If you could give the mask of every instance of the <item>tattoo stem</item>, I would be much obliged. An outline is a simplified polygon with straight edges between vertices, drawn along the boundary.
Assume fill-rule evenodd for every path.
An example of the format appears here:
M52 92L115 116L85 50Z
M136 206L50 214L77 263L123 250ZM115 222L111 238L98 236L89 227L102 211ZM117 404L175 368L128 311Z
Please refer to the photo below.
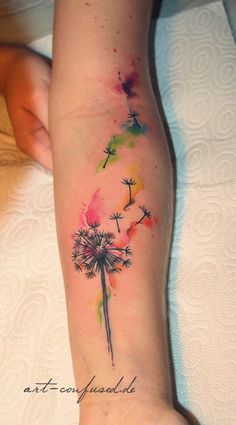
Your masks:
M110 155L110 152L107 156L107 157L104 163L103 168L105 168L109 159Z
M113 156L116 155L117 151L116 153L116 149L109 147L109 144L104 151L105 154L107 154L107 157L103 165L103 168L105 168L110 157L111 154Z
M136 225L141 223L146 216L149 220L151 217L151 213L144 205L142 206L138 207L142 210L143 214L140 219L136 222Z
M136 225L142 222L146 215L145 212L142 217L136 222Z
M116 218L117 229L120 234L120 232L119 219Z
M112 343L111 338L111 332L109 320L108 305L108 300L106 288L105 273L104 265L102 263L101 266L101 280L103 296L103 308L105 324L107 338L108 348L108 352L110 353L112 362L112 366L114 366L114 359Z
M124 210L125 210L131 205L135 202L134 201L132 198L131 185L128 186L129 190L129 202L125 205Z
M122 213L117 212L115 213L113 213L110 217L111 220L115 220L116 222L117 229L120 234L120 231L119 220L123 218L121 214Z

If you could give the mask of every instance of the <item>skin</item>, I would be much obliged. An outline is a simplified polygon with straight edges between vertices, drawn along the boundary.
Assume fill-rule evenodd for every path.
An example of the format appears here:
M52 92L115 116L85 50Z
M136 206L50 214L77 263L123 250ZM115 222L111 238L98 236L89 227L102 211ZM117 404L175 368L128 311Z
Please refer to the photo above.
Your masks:
M66 2L58 0L56 4L54 39L53 67L49 114L49 120L53 151L56 217L58 237L65 287L71 348L76 386L82 389L95 374L97 386L111 386L123 375L127 384L137 375L135 394L87 394L80 406L80 424L115 424L130 425L139 422L158 425L183 425L188 423L174 410L173 405L170 372L165 290L173 217L173 179L170 155L152 89L148 70L147 51L147 41L152 2L144 0L105 0L101 3L70 0ZM136 219L138 205L146 204L154 216L158 218L157 223L151 230L142 225L130 244L134 253L132 267L118 275L116 289L113 288L109 305L115 361L115 368L111 363L107 350L104 326L99 325L96 315L96 304L100 291L99 276L88 282L83 272L75 273L71 259L72 236L79 226L78 217L84 204L88 204L95 191L100 188L103 200L102 229L114 232L114 225L109 218L124 194L120 181L126 176L130 164L136 167L144 182L144 189L139 192L134 205L130 206L128 212L131 221ZM149 125L149 132L133 150L123 149L122 160L111 166L107 165L102 173L96 173L96 166L99 160L106 157L103 152L111 136L117 133L127 116L127 106L123 94L116 90L118 71L129 73L134 67L138 74L137 95L134 102L142 120Z
M5 46L0 46L0 94L4 95L9 115L12 125L17 146L23 151L45 167L52 170L52 158L50 141L48 131L48 105L49 87L51 75L51 69L49 64L44 58L25 48Z

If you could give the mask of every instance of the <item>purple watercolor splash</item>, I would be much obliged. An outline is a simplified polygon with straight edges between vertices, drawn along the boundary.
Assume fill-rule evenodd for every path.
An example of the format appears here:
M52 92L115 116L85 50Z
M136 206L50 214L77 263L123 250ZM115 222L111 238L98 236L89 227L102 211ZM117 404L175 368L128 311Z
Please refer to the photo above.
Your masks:
M138 79L138 75L136 71L135 70L129 74L124 75L124 78L121 77L121 73L120 72L118 73L119 79L121 84L117 87L120 92L123 91L126 95L128 99L133 98L137 96L137 94L135 91L135 86L137 85Z

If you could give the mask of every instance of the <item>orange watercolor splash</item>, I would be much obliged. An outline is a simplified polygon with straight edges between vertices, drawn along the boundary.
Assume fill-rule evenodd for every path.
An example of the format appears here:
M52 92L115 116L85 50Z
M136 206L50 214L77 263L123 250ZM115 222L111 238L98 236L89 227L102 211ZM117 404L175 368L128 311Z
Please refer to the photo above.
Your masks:
M112 289L116 289L117 287L117 280L115 276L116 275L111 275L110 273L109 278L109 282Z
M143 225L148 228L151 229L158 221L157 217L154 217L150 218L145 218L142 222L142 223L137 224L137 222L136 221L132 221L129 226L127 230L123 232L118 241L115 243L116 247L122 248L124 247L131 242L131 240L135 237L137 233L139 228Z
M158 221L157 217L152 217L150 218L146 218L142 221L141 225L142 224L149 228L152 228Z
M127 172L125 177L134 179L136 183L133 187L132 185L132 197L134 201L136 196L141 190L145 189L144 188L144 183L142 178L139 174L137 165L132 165L128 167L128 172ZM127 206L127 204L129 200L129 196L128 191L123 198L123 200L116 206L117 210L123 209L126 204Z

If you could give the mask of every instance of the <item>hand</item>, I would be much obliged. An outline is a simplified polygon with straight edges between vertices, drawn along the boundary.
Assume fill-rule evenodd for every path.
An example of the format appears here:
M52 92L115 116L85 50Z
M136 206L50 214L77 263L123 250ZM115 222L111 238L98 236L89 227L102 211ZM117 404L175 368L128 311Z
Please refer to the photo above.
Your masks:
M17 146L23 151L49 170L52 170L52 157L51 148L48 130L48 107L49 89L51 74L51 69L48 60L26 48L15 48L15 52L8 66L5 78L4 93L9 115L12 125Z

